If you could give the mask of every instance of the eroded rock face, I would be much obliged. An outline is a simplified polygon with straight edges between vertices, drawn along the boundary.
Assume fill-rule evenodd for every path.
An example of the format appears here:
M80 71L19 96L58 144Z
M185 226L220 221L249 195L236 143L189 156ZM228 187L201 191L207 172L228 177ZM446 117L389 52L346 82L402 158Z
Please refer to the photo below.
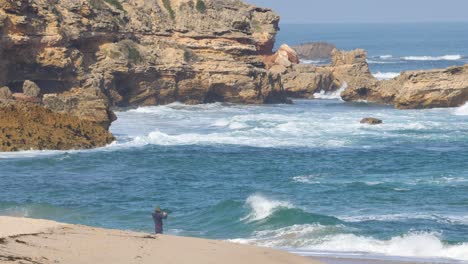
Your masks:
M67 150L72 149L85 149L98 147L111 143L114 139L112 135L105 129L101 126L91 121L86 121L70 115L56 113L37 104L31 103L7 102L9 103L0 103L0 151L40 150L47 149Z
M12 99L12 95L11 91L8 87L4 86L5 87L0 87L0 99L6 100L11 99Z
M243 3L237 0L163 0L51 0L0 0L0 87L8 85L11 95L5 89L1 89L2 100L13 100L17 103L35 103L57 113L79 118L83 122L92 122L107 130L115 117L109 107L119 107L166 104L178 101L189 104L218 102L251 103L281 103L287 101L279 75L268 72L264 62L265 57L271 56L278 28L279 16L270 10ZM61 148L58 144L32 143L26 139L35 148L43 147ZM42 143L46 139L35 137ZM60 143L67 146L73 143ZM48 110L40 113L48 114Z
M116 120L115 114L111 111L109 109L107 102L99 89L88 88L86 89L74 88L69 91L58 94L48 94L44 96L43 103L45 107L55 112L65 114L70 114L84 120L96 123L107 129L108 129L112 121Z
M384 104L390 104L400 109L412 109L442 107L453 107L462 105L468 101L468 65L458 67L452 67L445 69L414 71L403 72L400 76L390 80L377 81L373 79L360 79L360 86L353 86L345 90L342 94L342 98L347 101L352 101L365 100L369 102Z
M314 94L320 91L331 92L335 91L340 88L341 83L334 78L332 71L325 68L311 65L298 64L300 65L295 65L288 71L281 75L284 89L288 97L314 99Z
M37 0L2 1L0 7L0 30L4 36L0 41L0 85L8 85L14 93L20 93L21 83L25 80L34 81L41 89L41 94L56 94L68 91L75 87L99 89L112 106L129 106L163 104L179 101L189 103L204 103L218 101L254 103L281 102L285 100L279 79L273 78L268 74L262 61L263 57L271 54L280 17L270 10L234 1L203 0L203 8L191 0L146 0L111 1L105 0L63 0L59 1Z
M462 105L468 101L468 65L465 66L426 71L415 71L405 72L394 80L383 82L385 84L394 85L401 89L394 89L398 91L395 96L394 103L397 108L406 109L422 108L445 107L453 107ZM385 86L378 87L382 90Z

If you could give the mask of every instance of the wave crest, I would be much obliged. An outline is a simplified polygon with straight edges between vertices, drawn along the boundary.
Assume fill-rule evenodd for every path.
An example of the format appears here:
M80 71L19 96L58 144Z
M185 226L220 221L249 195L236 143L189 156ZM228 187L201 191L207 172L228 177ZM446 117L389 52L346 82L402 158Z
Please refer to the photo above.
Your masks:
M307 252L325 252L348 253L354 255L358 253L376 254L388 256L398 256L416 258L437 258L463 260L468 260L468 243L450 245L443 242L440 238L440 234L431 232L410 232L401 236L396 236L386 240L346 233L343 226L325 226L317 224L297 225L273 230L268 230L255 232L251 238L230 240L233 242L268 247L293 248L296 250L300 250L302 254L307 255Z
M246 217L241 220L257 221L268 218L270 216L277 210L283 208L295 208L290 202L286 201L282 201L269 199L259 194L255 194L248 197L246 201L246 205L251 208L251 213Z

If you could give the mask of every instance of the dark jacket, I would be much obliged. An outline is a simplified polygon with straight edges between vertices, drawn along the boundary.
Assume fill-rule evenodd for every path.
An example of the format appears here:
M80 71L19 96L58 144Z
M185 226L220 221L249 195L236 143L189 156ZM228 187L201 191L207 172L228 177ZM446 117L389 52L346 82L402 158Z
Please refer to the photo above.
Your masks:
M166 219L167 217L167 213L163 212L154 212L152 215L154 221L155 227L155 233L158 234L162 234L163 232L163 219Z

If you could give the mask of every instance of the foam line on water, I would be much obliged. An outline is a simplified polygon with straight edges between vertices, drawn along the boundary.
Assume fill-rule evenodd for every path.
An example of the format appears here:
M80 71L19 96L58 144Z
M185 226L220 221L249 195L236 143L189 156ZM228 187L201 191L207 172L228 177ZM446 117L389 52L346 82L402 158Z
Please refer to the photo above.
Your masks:
M442 61L440 60L453 61L460 60L464 57L461 55L456 54L454 55L435 56L408 56L402 57L403 60L414 61Z
M369 215L345 216L339 216L338 218L343 221L348 222L354 222L377 221L404 221L413 219L426 220L431 220L435 221L439 223L447 224L451 224L468 225L468 215L445 215L422 213L416 213L412 214L406 213L402 213L400 214L391 214Z

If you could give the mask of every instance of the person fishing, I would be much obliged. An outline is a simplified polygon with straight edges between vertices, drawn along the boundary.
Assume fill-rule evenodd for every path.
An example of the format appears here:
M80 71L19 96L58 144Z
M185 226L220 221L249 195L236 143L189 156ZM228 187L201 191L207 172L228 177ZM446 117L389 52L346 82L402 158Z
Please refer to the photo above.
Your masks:
M166 219L168 214L167 213L167 212L162 211L160 207L158 205L152 215L154 221L155 227L155 233L158 234L162 234L163 232L163 219Z

